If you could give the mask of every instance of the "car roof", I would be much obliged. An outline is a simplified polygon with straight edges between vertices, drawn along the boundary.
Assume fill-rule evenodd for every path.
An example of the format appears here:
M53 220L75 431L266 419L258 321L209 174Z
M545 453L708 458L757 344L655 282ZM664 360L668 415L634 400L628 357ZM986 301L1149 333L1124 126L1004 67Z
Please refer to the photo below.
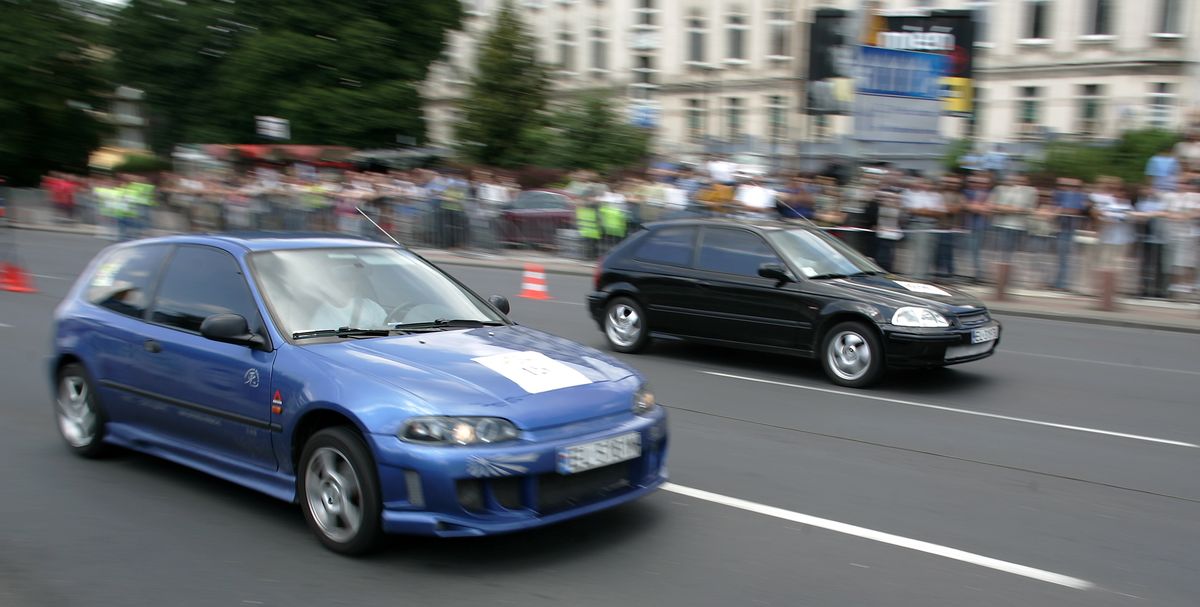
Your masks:
M249 251L261 251L291 249L397 246L392 243L345 235L319 232L247 231L200 234L178 235L152 239L144 242L150 242L168 244L201 244L233 246Z
M815 225L807 222L781 219L749 218L724 217L720 218L699 218L670 220L654 222L646 225L647 229L659 229L669 227L691 226L695 227L706 226L740 227L762 232L799 229L814 230L820 230Z

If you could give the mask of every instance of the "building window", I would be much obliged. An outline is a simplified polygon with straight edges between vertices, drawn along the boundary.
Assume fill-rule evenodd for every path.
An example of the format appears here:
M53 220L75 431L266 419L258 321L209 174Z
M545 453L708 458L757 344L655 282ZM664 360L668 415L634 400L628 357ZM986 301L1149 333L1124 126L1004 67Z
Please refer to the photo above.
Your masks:
M988 27L990 20L992 1L976 1L967 2L966 7L973 11L973 19L975 27L975 43L985 45L989 43L988 34Z
M743 14L736 13L727 15L727 40L726 59L737 62L746 60L746 50L748 31L748 18Z
M694 14L689 16L686 23L687 29L687 59L689 63L698 64L702 64L706 62L706 49L707 23L705 19L701 16Z
M566 30L567 25L564 24L557 35L558 43L558 66L560 70L567 72L574 72L576 67L575 58L575 54L576 44L574 34Z
M776 95L767 96L768 135L772 141L786 140L788 127L787 120L787 106L785 97Z
M649 28L656 27L658 10L655 5L655 0L636 0L634 12L635 12L635 25L640 28Z
M768 57L773 60L786 60L791 58L792 50L790 45L792 24L790 6L786 0L774 0L767 13L768 41Z
M698 141L704 138L707 133L706 124L706 104L704 99L687 99L687 129L688 137L693 141Z
M1050 3L1046 0L1026 0L1024 4L1025 15L1023 35L1024 39L1042 40L1049 38L1049 31Z
M1176 104L1176 85L1172 83L1150 83L1151 90L1148 102L1148 112L1147 121L1150 128L1162 129L1166 130L1172 128L1174 108Z
M590 31L591 63L591 71L598 76L608 71L607 57L608 59L608 31L601 27L593 27Z
M741 98L726 98L726 118L727 138L731 141L735 141L741 138L744 132L744 121L745 107Z
M1019 124L1029 126L1035 126L1040 123L1041 103L1041 87L1026 87L1018 87L1018 92L1019 102L1018 106L1019 110L1018 120Z
M1157 25L1155 33L1164 34L1181 34L1180 22L1182 17L1181 12L1182 7L1179 0L1159 0L1158 6Z
M1104 36L1111 35L1112 31L1111 27L1112 5L1111 0L1090 0L1087 4L1086 25L1084 30L1087 35L1098 36Z
M832 127L830 117L824 113L813 116L813 124L814 138L818 140L829 140L832 136Z
M632 91L635 99L651 99L653 88L656 88L656 77L657 71L654 66L654 57L647 55L636 55L634 59Z
M1104 99L1103 101L1104 86L1097 84L1085 84L1078 87L1078 122L1076 131L1080 135L1086 137L1095 137L1101 135Z

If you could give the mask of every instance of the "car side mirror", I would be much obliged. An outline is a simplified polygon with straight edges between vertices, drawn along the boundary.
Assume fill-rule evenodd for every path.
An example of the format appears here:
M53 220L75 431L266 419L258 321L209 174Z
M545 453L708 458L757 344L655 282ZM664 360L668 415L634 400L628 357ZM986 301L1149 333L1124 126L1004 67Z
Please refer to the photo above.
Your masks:
M200 326L200 332L203 337L215 341L247 346L254 348L264 347L266 342L262 336L250 332L247 321L243 316L235 314L218 314L207 317Z
M510 304L506 297L498 295L493 295L488 298L488 302L494 307L506 315L510 312Z
M760 277L777 280L781 284L792 280L786 269L781 264L775 263L762 263L757 270Z

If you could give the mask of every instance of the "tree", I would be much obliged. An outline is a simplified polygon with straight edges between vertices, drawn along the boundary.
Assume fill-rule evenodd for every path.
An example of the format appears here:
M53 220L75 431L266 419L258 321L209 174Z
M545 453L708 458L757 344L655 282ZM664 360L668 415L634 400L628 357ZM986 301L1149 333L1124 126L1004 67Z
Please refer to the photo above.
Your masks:
M162 150L177 142L255 141L255 116L270 115L290 120L293 143L330 144L369 147L393 145L398 135L423 140L425 136L418 85L425 79L429 64L441 55L448 31L458 27L462 13L461 3L441 0L349 0L332 3L319 0L256 0L250 3L219 0L132 0L115 20L110 43L117 49L117 73L121 82L144 89L151 108L156 147Z
M649 133L645 130L622 121L607 98L592 96L568 105L555 113L550 121L553 137L542 137L550 140L538 164L568 169L587 169L605 172L635 164L645 159L649 151Z
M1093 182L1100 175L1119 177L1128 183L1140 183L1145 179L1144 170L1148 159L1156 153L1174 144L1179 139L1176 134L1161 130L1143 130L1124 133L1119 140L1107 145L1092 145L1080 143L1056 143L1048 146L1043 160L1037 168L1042 172L1052 177L1073 177Z
M0 103L0 175L5 175L11 185L32 185L49 170L85 171L90 151L97 147L106 127L97 121L91 111L101 106L101 95L105 88L99 58L91 41L95 27L82 15L69 9L56 0L0 0L4 17L0 22L0 82L4 82Z
M494 166L511 167L530 163L538 154L538 131L543 126L548 84L546 69L536 60L535 43L513 7L511 0L504 0L498 13L496 22L478 50L477 63L465 104L464 120L457 128L457 137L464 155L478 163Z

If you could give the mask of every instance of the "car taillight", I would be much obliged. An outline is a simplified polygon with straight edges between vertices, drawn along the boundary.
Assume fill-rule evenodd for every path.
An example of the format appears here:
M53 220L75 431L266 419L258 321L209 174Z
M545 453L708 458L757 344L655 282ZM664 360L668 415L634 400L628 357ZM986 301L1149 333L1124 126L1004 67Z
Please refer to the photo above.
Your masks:
M600 290L600 282L602 271L603 258L601 258L597 261L593 276L593 282L594 290Z

